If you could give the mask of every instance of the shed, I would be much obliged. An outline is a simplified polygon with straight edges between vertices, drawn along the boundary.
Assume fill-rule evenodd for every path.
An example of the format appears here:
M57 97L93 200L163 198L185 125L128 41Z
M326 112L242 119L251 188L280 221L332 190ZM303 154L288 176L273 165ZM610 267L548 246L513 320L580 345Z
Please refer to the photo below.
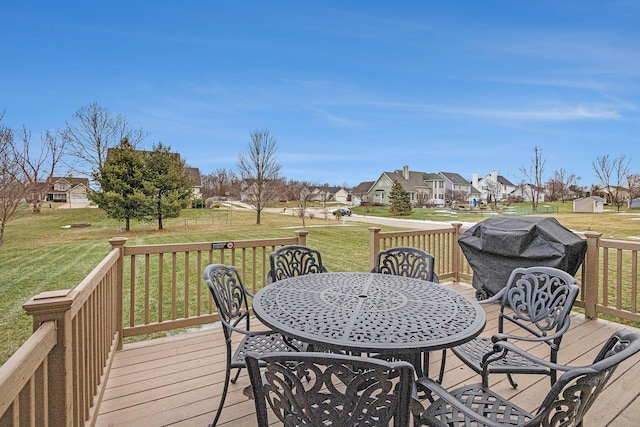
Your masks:
M597 213L604 212L604 205L605 201L602 197L594 196L587 197L574 200L573 205L573 211L583 213Z
M630 201L629 208L632 209L640 209L640 198L635 198Z

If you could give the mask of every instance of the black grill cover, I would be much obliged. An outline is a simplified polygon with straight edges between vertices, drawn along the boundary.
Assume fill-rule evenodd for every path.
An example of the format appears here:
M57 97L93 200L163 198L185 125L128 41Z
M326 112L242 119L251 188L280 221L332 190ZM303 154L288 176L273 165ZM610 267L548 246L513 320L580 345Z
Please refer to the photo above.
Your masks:
M484 299L495 294L505 287L512 270L518 267L545 266L554 267L575 275L583 260L587 249L587 242L560 224L554 217L495 217L479 222L461 235L458 242L474 273L472 282L478 299Z

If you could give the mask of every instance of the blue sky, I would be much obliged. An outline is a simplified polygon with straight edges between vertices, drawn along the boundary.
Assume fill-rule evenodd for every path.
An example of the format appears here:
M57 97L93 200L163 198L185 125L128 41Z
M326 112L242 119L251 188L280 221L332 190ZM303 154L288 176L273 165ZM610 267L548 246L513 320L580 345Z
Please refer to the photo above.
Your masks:
M96 102L148 133L144 149L161 140L204 174L220 168L234 168L239 154L245 151L252 130L268 129L278 142L278 155L284 177L334 185L356 185L407 165L414 171L457 172L470 181L473 171L482 176L495 170L517 184L523 177L520 168L530 166L534 147L538 145L546 162L545 179L561 168L580 177L579 185L597 183L591 164L599 155L626 156L632 172L640 173L640 2L634 1L334 1L115 1L103 2L8 1L2 5L0 87L0 110L7 110L2 124L30 129L34 136L45 130L62 128L80 106Z

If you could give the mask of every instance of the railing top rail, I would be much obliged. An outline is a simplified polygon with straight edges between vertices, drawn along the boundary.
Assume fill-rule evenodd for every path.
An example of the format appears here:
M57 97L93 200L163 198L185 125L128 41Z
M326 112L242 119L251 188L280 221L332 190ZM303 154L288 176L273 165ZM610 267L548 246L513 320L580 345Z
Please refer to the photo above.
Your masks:
M401 230L403 231L382 231L378 234L380 238L387 238L402 237L416 235L424 235L441 234L450 233L456 229L452 226L442 226L441 228L433 229Z
M285 237L281 238L256 239L248 240L239 240L219 241L201 242L185 243L155 244L128 246L124 246L124 255L156 254L163 253L181 252L188 251L204 251L214 249L220 249L216 247L212 247L212 245L229 243L228 249L277 246L287 244L294 244L298 242L297 237Z
M12 404L16 397L25 386L45 359L57 342L56 327L55 322L51 321L42 324L27 340L9 359L4 365L0 366L0 414L4 414L8 407Z
M98 284L105 276L107 271L113 268L119 258L119 251L116 249L112 249L108 255L67 295L73 299L71 311L72 318L77 313L91 296L95 288Z
M640 251L640 241L619 240L615 239L606 239L600 238L598 242L598 246L604 248L612 248L624 250Z

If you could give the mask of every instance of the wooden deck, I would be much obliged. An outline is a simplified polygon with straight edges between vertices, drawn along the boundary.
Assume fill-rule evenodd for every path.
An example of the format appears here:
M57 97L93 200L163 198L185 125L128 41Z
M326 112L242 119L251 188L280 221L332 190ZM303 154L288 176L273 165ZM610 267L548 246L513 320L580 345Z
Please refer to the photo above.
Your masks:
M225 367L225 348L221 328L213 328L126 345L116 356L99 412L97 426L205 426L212 421L223 386ZM640 425L640 419L640 356L621 365L608 387L587 414L584 426L625 426ZM559 358L560 363L582 365L590 363L605 340L616 330L628 328L622 325L601 320L589 320L579 313L573 313L571 329L564 338ZM527 409L534 410L547 392L550 386L548 377L528 375L516 376L520 387L512 389L504 375L492 375L490 379L492 388ZM243 395L243 389L250 384L245 369L236 384L231 384L219 425L238 427L256 426L253 402ZM452 353L448 353L444 387L451 388L464 383L479 382L479 377L459 361ZM498 305L486 307L488 321L485 330L489 333L497 328ZM431 363L431 375L436 376L441 352L433 352ZM471 296L474 288L463 284L449 284L454 288ZM528 349L540 355L544 354L544 346L540 345Z

